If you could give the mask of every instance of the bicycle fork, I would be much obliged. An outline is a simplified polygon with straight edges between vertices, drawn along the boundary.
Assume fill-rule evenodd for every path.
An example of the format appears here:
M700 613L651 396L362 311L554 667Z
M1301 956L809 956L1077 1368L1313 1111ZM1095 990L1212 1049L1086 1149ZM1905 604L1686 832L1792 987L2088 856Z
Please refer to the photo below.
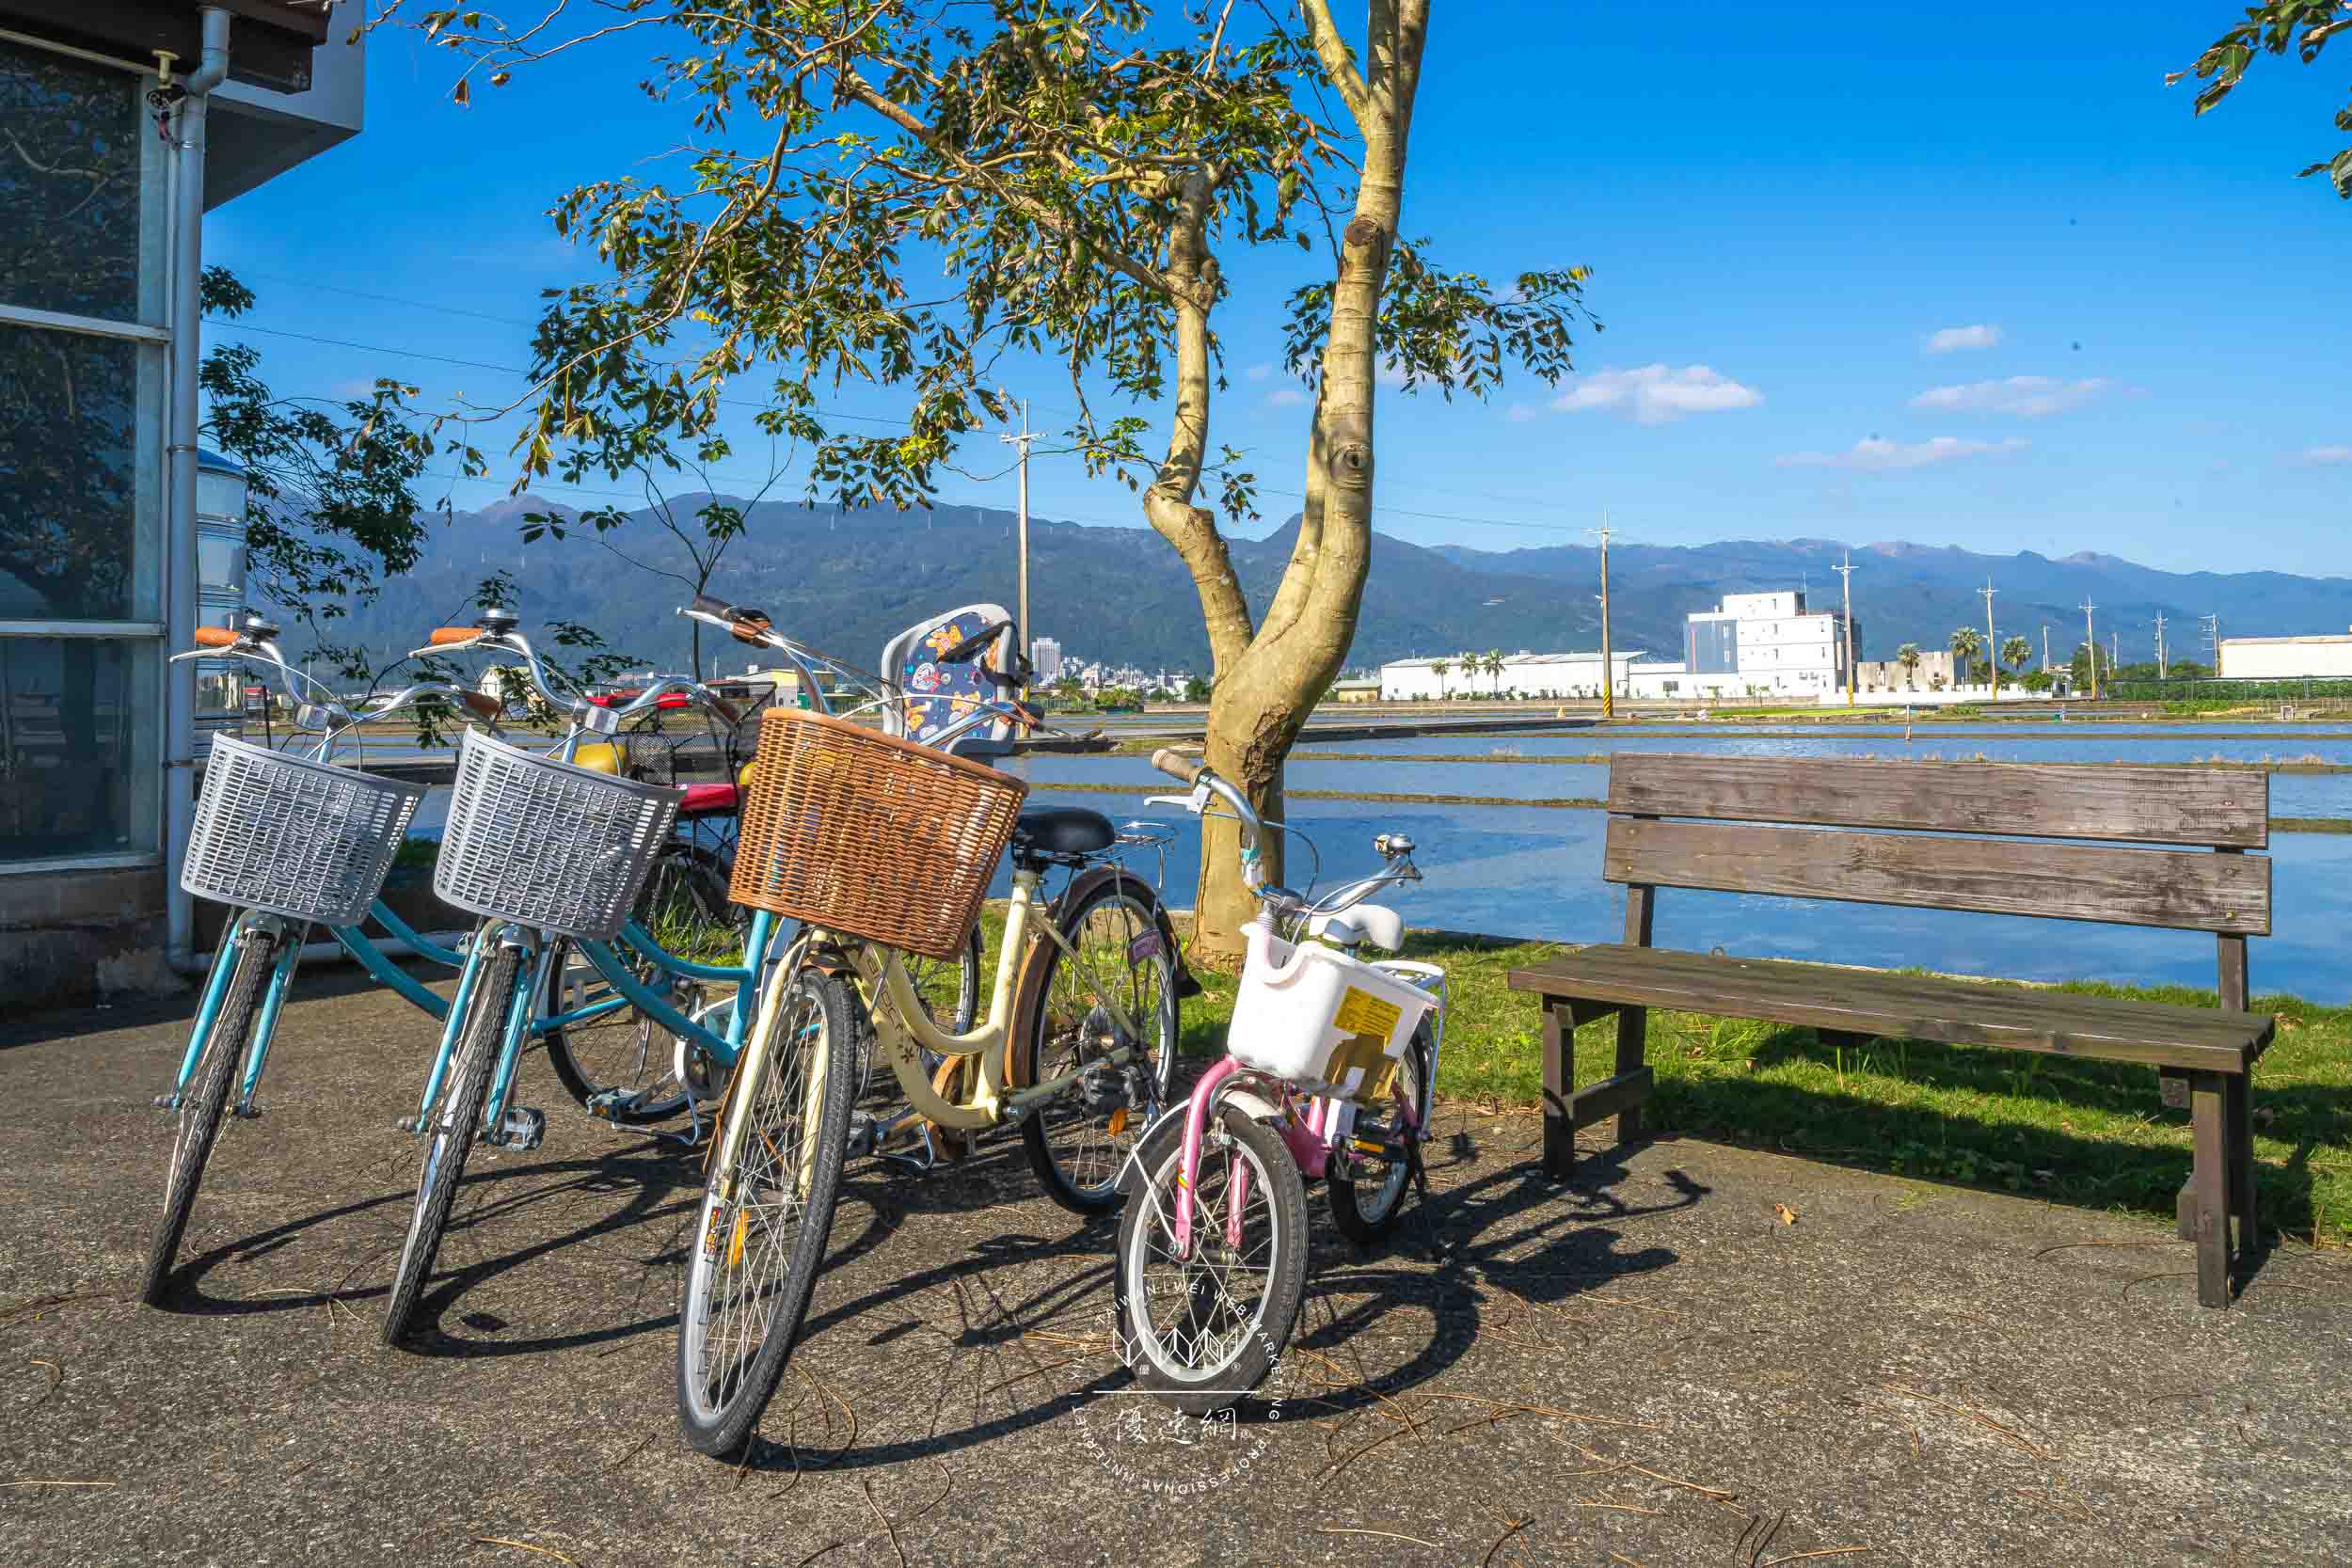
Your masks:
M278 951L251 1026L251 1042L231 1114L243 1119L257 1119L262 1114L254 1101L284 999L299 961L300 942L293 927L282 917L247 912L230 923L219 939L191 1035L170 1093L152 1098L153 1106L176 1114L208 1046L247 945L256 942L278 943Z
M434 1107L439 1102L458 1047L468 1027L485 967L501 950L514 950L519 955L517 973L501 1035L501 1057L475 1136L497 1147L524 1151L538 1147L544 1133L545 1117L535 1109L518 1108L509 1113L507 1106L536 1004L547 983L546 972L554 949L534 930L501 923L486 923L475 932L416 1117L396 1123L397 1130L421 1137L435 1127Z

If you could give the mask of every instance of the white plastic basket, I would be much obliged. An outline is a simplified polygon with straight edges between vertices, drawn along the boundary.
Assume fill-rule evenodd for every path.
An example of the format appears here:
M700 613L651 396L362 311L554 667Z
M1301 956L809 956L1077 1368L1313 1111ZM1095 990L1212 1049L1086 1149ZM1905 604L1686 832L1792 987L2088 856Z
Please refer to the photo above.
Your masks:
M469 727L461 742L451 806L434 877L435 893L444 901L468 911L584 940L609 940L621 932L660 847L668 840L684 790L622 779L519 749Z
M181 885L195 895L334 927L358 924L379 891L426 788L266 749L226 735L214 736L181 875Z
M1247 952L1229 1030L1228 1050L1244 1066L1277 1076L1317 1093L1350 1099L1381 1095L1434 996L1420 988L1330 948L1311 942L1291 943L1275 935L1261 918L1243 926Z

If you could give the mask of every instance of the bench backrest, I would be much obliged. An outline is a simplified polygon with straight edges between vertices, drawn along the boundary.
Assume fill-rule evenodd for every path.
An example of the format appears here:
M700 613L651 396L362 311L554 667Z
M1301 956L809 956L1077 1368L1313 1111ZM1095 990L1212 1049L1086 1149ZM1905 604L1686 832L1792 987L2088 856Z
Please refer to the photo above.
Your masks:
M1612 760L1604 879L1629 885L1628 942L1649 942L1651 888L1669 886L2212 931L2217 936L2223 1005L2246 1006L2245 938L2271 931L2270 858L2245 853L2268 844L2268 774L2251 769L1620 753Z

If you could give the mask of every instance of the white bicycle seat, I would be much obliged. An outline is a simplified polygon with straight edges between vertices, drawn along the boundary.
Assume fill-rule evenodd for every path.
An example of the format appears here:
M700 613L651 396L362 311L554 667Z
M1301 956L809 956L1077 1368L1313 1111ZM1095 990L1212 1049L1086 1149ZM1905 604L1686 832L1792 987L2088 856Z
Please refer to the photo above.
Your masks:
M1402 947L1404 927L1400 914L1389 908L1365 902L1344 911L1312 916L1308 926L1309 935L1346 950L1366 942L1384 951L1394 952Z

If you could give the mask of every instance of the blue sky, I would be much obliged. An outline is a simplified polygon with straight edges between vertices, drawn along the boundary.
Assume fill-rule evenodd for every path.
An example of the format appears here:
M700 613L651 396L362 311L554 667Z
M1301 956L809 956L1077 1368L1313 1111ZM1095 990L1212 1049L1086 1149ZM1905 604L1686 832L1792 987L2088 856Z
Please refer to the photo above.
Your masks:
M1455 0L1438 7L1413 137L1405 228L1448 264L1502 276L1532 266L1591 265L1588 303L1608 329L1580 343L1577 376L1555 389L1523 379L1487 405L1385 393L1379 411L1378 527L1412 541L1504 548L1572 541L1606 509L1622 538L1661 545L1742 538L1902 539L2001 552L2100 550L2164 568L2352 573L2352 424L2342 387L2352 334L2337 297L2352 245L2352 208L2293 171L2328 151L2352 55L2312 68L2265 57L2220 111L2192 120L2186 88L2161 84L2237 14L2229 5L2153 4L2054 17L2047 7L1909 8L1840 4L1691 8ZM555 237L544 210L573 182L634 170L681 139L684 112L636 93L637 62L620 48L546 64L461 110L446 99L453 59L395 32L372 39L364 134L211 215L206 246L262 296L247 324L281 392L341 396L385 372L418 382L431 405L516 397L525 346L540 287L596 276L596 263ZM1213 407L1213 437L1247 448L1267 491L1263 531L1287 515L1302 459L1307 411L1277 367L1280 298L1328 263L1295 251L1228 260L1237 293L1221 312L1232 385ZM1033 467L1033 510L1079 522L1140 524L1129 492L1057 456ZM1017 379L1047 426L1072 399L1052 366ZM955 479L946 499L1010 506L1012 482ZM887 396L828 397L829 406L886 417ZM502 496L502 482L456 486L461 507ZM991 474L1002 452L982 440L963 466ZM745 451L725 471L757 479L765 457Z

